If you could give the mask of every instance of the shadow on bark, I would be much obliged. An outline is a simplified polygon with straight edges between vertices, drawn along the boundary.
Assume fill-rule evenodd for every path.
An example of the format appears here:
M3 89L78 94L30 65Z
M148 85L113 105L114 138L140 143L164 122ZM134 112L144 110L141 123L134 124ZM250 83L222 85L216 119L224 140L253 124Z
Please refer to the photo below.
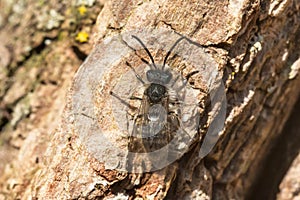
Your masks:
M300 98L298 98L297 102L294 107L294 109L291 114L284 127L281 135L277 138L276 143L272 146L267 154L266 158L262 164L261 169L254 183L252 188L249 193L247 199L251 200L254 199L263 199L267 200L276 199L276 196L279 191L279 186L290 167L293 161L297 156L300 151L300 144L299 140L300 130L299 118L300 110Z

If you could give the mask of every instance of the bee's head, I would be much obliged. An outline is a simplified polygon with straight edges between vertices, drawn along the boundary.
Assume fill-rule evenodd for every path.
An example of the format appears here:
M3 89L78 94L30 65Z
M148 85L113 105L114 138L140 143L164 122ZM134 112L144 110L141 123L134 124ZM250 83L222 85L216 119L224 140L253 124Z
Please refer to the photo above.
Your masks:
M146 72L147 80L152 83L156 83L164 85L169 83L172 78L172 74L167 70L165 71L158 69L151 69Z

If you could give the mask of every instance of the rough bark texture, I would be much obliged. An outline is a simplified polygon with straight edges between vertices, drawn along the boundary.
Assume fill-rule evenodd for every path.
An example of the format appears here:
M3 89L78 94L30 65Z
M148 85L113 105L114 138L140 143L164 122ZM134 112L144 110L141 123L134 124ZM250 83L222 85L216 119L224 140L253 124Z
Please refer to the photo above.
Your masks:
M266 199L276 199L276 194L278 192L277 199L296 199L300 197L299 188L299 169L300 165L299 154L300 145L298 140L300 127L299 122L299 117L300 103L299 98L293 111L284 127L283 131L276 142L273 146L271 150L266 157L268 158L261 164L265 167L261 170L261 174L254 189L252 189L258 193L256 195L252 195L255 199L259 197Z
M281 139L280 135L285 133L282 129L299 95L300 43L300 2L295 0L275 1L256 1L252 0L203 2L193 1L107 1L97 19L94 31L96 35L93 39L95 47L106 37L125 31L136 29L140 27L168 28L187 36L213 51L226 88L227 108L225 127L217 144L211 153L201 161L197 156L196 146L176 162L162 170L142 175L122 173L112 170L108 170L88 153L79 139L69 116L72 105L72 99L70 94L65 104L65 94L72 78L82 58L89 52L90 44L78 44L74 42L77 33L83 30L91 33L91 25L102 3L97 3L90 7L87 14L81 16L76 6L62 5L54 1L44 5L21 1L13 6L9 1L1 3L7 10L1 14L2 20L0 36L1 65L0 77L1 85L0 95L1 123L3 130L1 141L7 145L2 145L0 167L4 172L1 176L0 197L29 199L36 198L41 199L116 198L123 199L139 197L153 199L239 199L259 197L255 195L259 189L255 187L264 175L264 168L272 151L272 145ZM54 15L56 23L48 19L41 18L45 12L50 14L45 17ZM291 196L299 195L299 184L294 190ZM60 113L66 103L66 107L60 124ZM289 188L288 183L282 183L280 189ZM285 199L284 194L279 194L278 199ZM88 67L88 61L81 68ZM71 93L76 92L76 88L72 88ZM202 125L208 123L203 120ZM139 184L133 180L140 180Z
M0 140L0 199L15 199L23 197L26 189L29 185L43 158L46 148L61 120L60 116L66 104L66 95L76 71L92 47L92 41L81 43L75 39L80 32L86 32L91 38L93 34L93 26L100 11L103 6L100 2L93 1L92 6L82 3L76 4L80 1L67 2L54 1L25 1L21 0L9 1L0 1L0 95L0 125L1 129ZM85 6L86 12L79 13L80 6Z

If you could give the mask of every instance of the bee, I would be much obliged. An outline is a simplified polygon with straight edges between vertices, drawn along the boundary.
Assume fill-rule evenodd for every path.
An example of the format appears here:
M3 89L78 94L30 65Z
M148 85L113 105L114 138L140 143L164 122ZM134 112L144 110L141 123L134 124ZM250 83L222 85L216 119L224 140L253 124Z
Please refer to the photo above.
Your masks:
M182 85L178 86L177 82L181 79L180 75L174 76L167 64L168 59L174 49L185 37L183 36L176 41L167 53L161 66L156 64L153 57L148 49L141 39L134 35L131 36L144 48L152 63L146 62L150 67L150 69L146 71L146 80L143 79L127 61L126 65L130 67L138 81L144 86L144 91L141 98L137 97L130 97L141 102L138 108L133 106L113 92L111 90L110 94L119 100L136 114L132 116L133 122L133 127L131 132L128 137L128 148L129 152L140 153L140 154L154 152L166 146L176 137L185 137L176 135L176 134L185 132L182 128L182 114L181 107L183 103L185 94L183 90L188 82L188 78L182 81ZM142 162L140 161L134 161L134 158L128 158L129 162ZM194 71L186 77L190 77L199 71Z

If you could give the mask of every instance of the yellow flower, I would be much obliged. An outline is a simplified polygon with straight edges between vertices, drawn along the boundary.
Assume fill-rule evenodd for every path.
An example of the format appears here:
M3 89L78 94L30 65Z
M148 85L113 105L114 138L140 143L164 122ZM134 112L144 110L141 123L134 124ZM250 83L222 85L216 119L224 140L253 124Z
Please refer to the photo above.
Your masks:
M82 6L78 7L78 9L77 9L80 15L83 16L86 14L87 10L87 9L84 5L80 5Z
M77 35L75 39L75 40L80 42L83 43L88 41L89 35L87 32L81 31L77 34Z

